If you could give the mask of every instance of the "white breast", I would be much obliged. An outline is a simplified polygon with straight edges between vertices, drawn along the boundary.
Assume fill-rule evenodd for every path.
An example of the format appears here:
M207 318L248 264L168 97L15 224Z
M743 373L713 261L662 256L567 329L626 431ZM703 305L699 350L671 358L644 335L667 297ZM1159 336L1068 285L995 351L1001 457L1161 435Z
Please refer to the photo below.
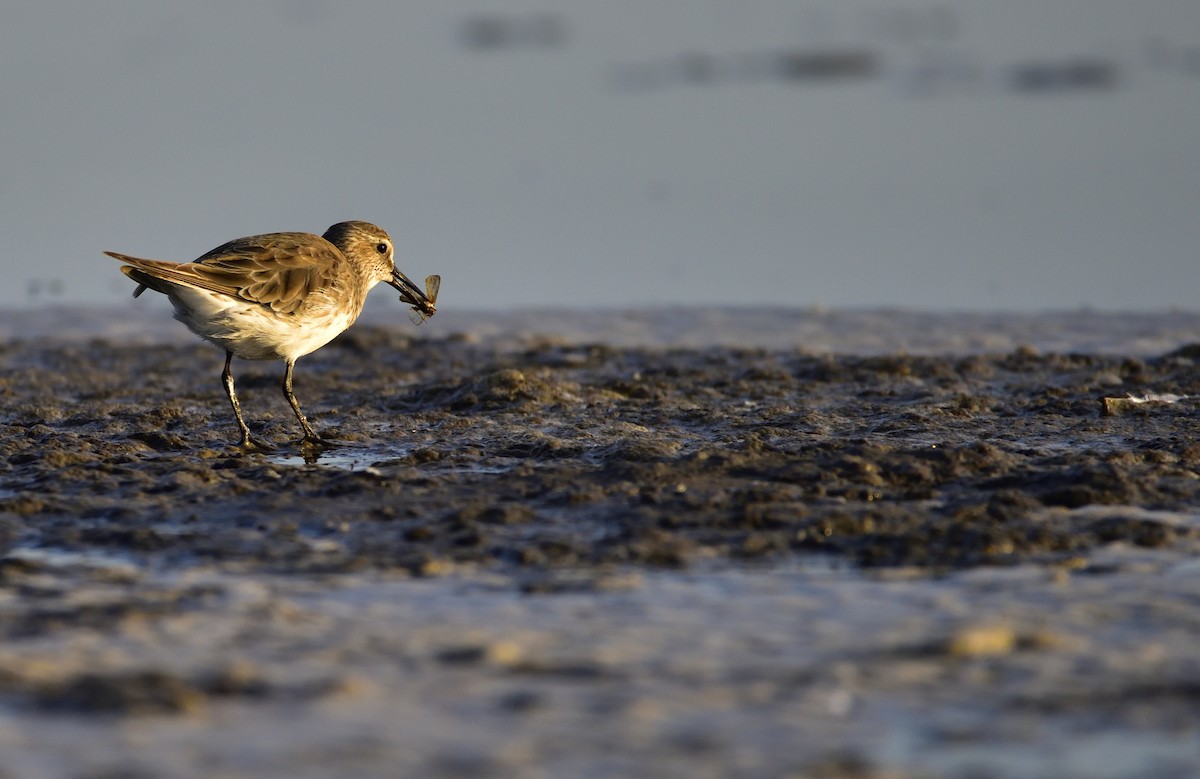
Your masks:
M359 311L337 306L310 306L303 316L279 316L261 305L245 303L229 297L202 290L180 287L170 296L175 310L174 316L194 333L243 359L254 360L294 360L323 346L349 327L356 319Z

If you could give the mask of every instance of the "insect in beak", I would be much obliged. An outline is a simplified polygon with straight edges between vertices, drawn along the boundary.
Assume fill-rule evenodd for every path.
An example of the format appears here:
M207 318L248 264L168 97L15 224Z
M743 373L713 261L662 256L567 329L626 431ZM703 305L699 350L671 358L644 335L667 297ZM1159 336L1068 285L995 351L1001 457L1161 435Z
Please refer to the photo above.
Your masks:
M413 307L408 317L415 324L420 325L436 313L436 302L440 286L440 275L430 275L425 278L425 292L421 291L410 279L397 269L393 271L393 278L389 283L400 292L400 301Z

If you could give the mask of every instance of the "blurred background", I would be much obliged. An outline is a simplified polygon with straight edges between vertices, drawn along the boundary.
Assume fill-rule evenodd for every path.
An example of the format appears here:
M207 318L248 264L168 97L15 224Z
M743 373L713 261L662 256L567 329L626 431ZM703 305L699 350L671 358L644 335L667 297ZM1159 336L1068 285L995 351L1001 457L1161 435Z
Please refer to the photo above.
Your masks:
M726 304L984 310L1195 308L1200 285L1200 4L1167 0L920 1L659 0L361 1L7 3L0 31L1 308L86 304L130 307L131 286L101 250L186 261L235 236L282 230L322 231L333 222L356 217L380 223L396 238L399 266L414 278L443 274L442 309Z

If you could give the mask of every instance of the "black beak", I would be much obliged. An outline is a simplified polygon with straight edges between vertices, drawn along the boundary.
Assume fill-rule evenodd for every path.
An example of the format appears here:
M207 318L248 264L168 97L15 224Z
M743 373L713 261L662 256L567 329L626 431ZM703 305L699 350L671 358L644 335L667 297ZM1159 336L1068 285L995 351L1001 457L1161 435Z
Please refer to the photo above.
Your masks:
M400 292L400 301L412 306L414 310L426 317L431 316L436 312L436 297L437 283L430 284L431 280L436 278L437 282L440 282L440 277L431 277L426 280L426 285L430 292L428 295L398 269L393 269L393 274L388 283Z
M388 283L400 292L402 302L417 306L424 304L429 302L423 291L418 287L404 274L398 269L393 269L393 274Z

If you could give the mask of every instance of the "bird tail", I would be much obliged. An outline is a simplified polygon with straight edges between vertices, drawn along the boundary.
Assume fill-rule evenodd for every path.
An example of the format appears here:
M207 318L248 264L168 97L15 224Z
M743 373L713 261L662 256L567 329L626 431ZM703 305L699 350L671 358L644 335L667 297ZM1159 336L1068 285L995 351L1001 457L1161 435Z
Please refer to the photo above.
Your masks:
M104 254L127 264L119 268L125 275L139 284L133 294L134 299L139 297L147 288L167 295L171 290L171 285L148 272L146 269L154 267L159 261L142 259L106 250Z

